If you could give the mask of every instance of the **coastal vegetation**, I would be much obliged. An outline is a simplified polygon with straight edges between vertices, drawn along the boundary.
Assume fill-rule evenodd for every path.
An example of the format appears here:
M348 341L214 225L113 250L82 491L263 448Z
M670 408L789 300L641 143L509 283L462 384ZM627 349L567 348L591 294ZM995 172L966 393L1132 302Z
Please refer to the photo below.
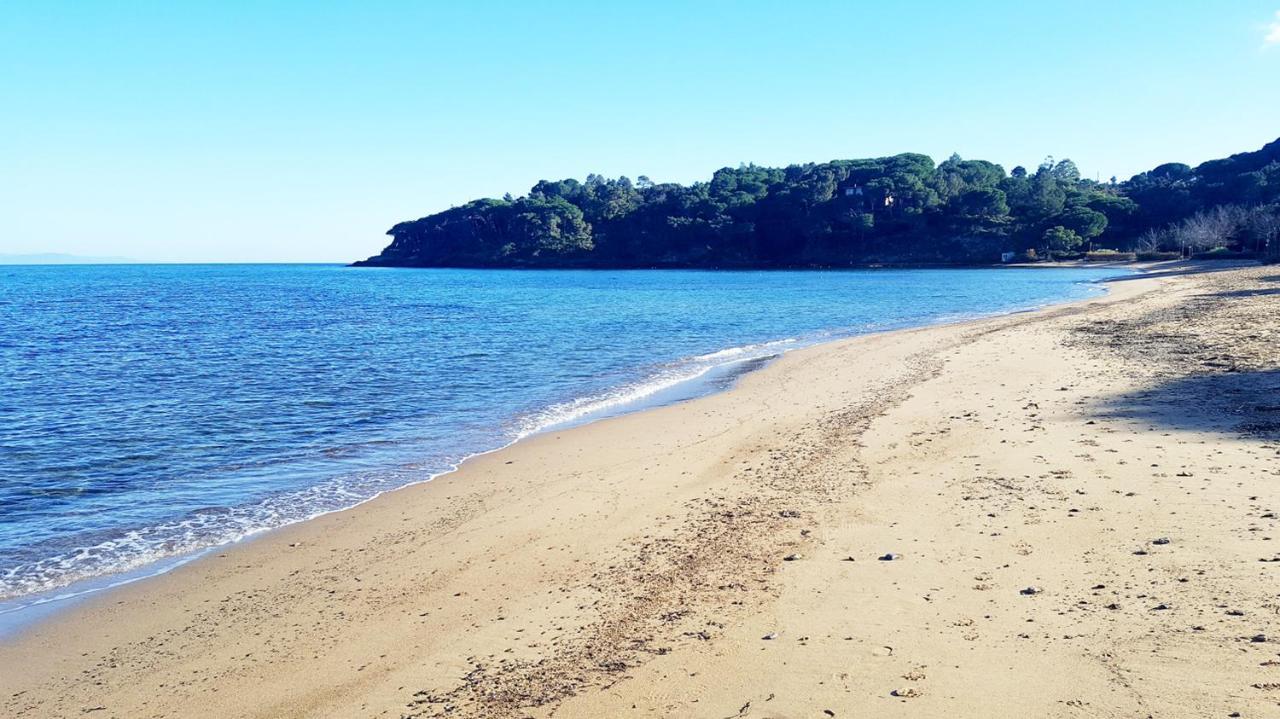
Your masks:
M539 181L525 196L481 199L390 228L391 243L382 253L356 265L490 267L831 267L871 264L965 264L1084 256L1108 249L1150 259L1203 253L1263 255L1280 251L1280 139L1262 148L1199 164L1166 163L1124 181L1085 179L1071 160L1048 158L1032 170L953 156L938 164L922 153L771 168L750 164L717 170L709 180L686 185L592 175L579 180Z

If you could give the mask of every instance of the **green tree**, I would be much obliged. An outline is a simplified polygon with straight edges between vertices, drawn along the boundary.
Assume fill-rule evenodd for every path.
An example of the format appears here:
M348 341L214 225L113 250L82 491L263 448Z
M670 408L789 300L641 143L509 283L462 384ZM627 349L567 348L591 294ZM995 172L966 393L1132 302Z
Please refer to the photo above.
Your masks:
M1073 184L1080 181L1080 173L1074 162L1069 159L1064 159L1053 165L1052 170L1053 176L1062 183Z
M1100 235L1107 229L1108 219L1103 213L1084 207L1076 207L1067 210L1058 216L1057 220L1061 226L1073 232L1085 241L1090 240Z
M543 255L555 256L593 250L592 228L585 220L582 210L561 197L555 197L548 199L529 197L516 202L514 223L519 239L514 248L514 254L535 257Z
M1052 159L1050 157L1030 179L1026 190L1025 205L1020 209L1026 220L1032 222L1057 215L1062 211L1066 203L1067 193L1053 171Z
M1045 231L1042 237L1042 244L1051 252L1066 252L1081 246L1083 239L1077 233L1060 225L1058 225Z
M990 187L969 190L960 195L952 204L961 216L972 217L993 218L1007 215L1009 211L1005 193L1001 190Z
M869 233L875 230L875 218L873 214L860 212L852 214L851 223L859 239L863 239Z

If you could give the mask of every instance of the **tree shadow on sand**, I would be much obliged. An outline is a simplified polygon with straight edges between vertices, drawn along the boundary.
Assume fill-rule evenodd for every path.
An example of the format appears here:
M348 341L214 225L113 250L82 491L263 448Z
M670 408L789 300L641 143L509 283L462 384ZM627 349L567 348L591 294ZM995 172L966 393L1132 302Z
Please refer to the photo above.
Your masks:
M1144 271L1136 272L1130 275L1108 278L1105 282L1122 282L1156 278L1193 275L1227 271L1248 267L1257 266L1257 261L1251 260L1178 260L1151 266ZM1269 278L1273 280L1278 278Z
M1243 435L1268 439L1280 439L1280 370L1211 373L1179 378L1153 386L1143 391L1119 395L1102 400L1097 408L1099 417L1145 423L1154 427L1186 431L1207 431L1233 435Z
M1280 295L1280 287L1275 288L1249 289L1211 293L1203 296L1230 298L1239 298L1263 296Z

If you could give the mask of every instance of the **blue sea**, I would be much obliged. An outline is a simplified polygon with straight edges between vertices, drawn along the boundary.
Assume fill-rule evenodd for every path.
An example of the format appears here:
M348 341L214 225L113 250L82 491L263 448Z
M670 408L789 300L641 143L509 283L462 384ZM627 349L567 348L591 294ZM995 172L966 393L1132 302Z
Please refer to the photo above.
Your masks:
M1097 281L1122 272L1102 269L896 270L790 272L410 270L313 265L0 266L0 610L9 612L164 567L211 547L359 503L387 490L431 479L474 454L503 446L535 432L713 392L743 372L787 351L832 338L1031 308L1102 293Z

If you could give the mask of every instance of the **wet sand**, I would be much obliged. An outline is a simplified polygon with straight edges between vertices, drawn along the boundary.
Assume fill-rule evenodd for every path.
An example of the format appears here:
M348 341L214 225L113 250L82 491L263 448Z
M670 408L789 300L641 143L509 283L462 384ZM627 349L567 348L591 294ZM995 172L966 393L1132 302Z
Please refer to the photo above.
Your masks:
M989 320L868 336L794 352L719 395L536 437L466 463L458 472L270 535L92 600L0 646L0 715L31 717L758 717L945 716L1000 717L1269 716L1280 709L1280 539L1280 267L1202 272L1179 266L1116 282L1106 298Z

